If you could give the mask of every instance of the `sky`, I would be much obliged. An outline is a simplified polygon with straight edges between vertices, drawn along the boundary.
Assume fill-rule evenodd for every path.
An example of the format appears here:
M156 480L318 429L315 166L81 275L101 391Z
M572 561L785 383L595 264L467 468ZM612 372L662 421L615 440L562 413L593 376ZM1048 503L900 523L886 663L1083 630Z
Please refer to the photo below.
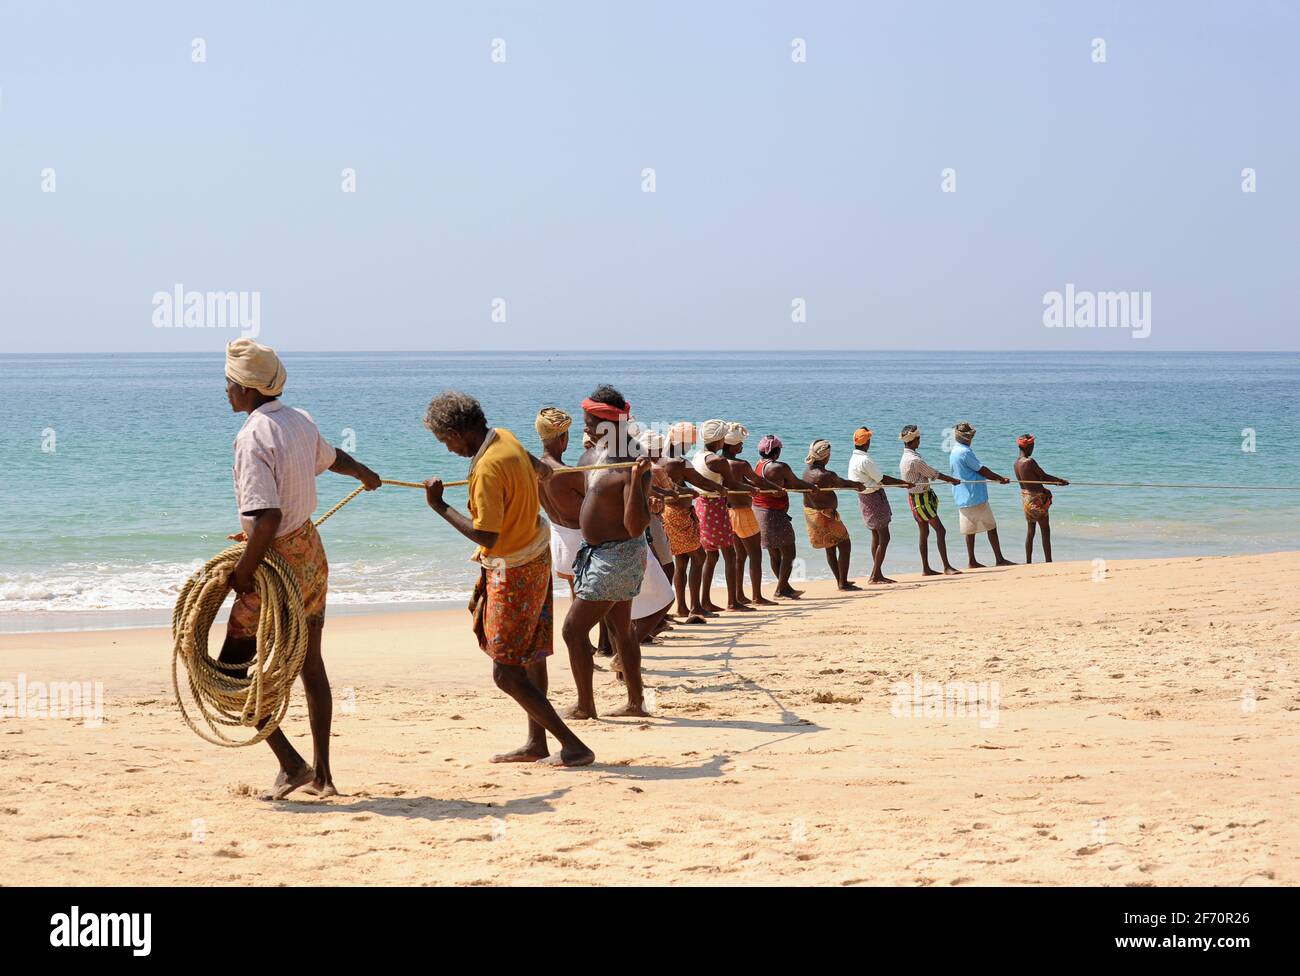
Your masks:
M1300 350L1300 57L1300 4L1281 2L821 2L289 3L0 3L0 352L213 352L241 333L289 350L788 349ZM1069 284L1070 295L1132 292L1131 318L1112 328L1047 328L1044 313ZM220 323L206 293L245 293L245 319Z

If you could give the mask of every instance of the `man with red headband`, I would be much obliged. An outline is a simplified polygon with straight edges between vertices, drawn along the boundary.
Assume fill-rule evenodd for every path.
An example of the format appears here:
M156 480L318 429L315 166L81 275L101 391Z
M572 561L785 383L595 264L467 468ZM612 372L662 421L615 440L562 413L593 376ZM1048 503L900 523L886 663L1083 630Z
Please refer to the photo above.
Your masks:
M1042 534L1042 544L1045 561L1051 563L1052 557L1049 516L1048 512L1053 500L1052 494L1041 481L1063 486L1069 482L1046 473L1032 456L1036 440L1032 434L1023 434L1016 440L1021 453L1013 468L1021 488L1023 509L1027 522L1027 533L1025 547L1027 564L1031 563L1036 527L1041 526Z
M606 464L634 462L632 467L588 472L579 519L583 540L574 563L574 597L562 629L578 694L578 702L565 716L576 719L595 719L598 714L593 691L593 650L589 633L599 622L606 622L610 640L624 676L628 703L611 715L647 716L644 703L640 646L633 631L631 605L641 588L646 568L650 513L648 503L651 460L644 456L634 459L628 424L631 406L616 389L602 384L583 402L584 428L594 445L583 463Z

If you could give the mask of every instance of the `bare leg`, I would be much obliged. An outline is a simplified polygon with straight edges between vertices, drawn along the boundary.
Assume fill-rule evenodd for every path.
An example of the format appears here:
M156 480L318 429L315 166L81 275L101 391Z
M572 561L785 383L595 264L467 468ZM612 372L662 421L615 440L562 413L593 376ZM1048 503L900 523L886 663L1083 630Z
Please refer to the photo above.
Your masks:
M922 566L922 572L923 576L940 575L930 565L928 557L928 546L929 528L928 524L923 522L918 523L919 537L919 548ZM944 557L946 564L946 553Z
M610 605L607 619L617 658L620 662L628 697L628 705L608 712L609 716L648 716L644 706L640 643L636 640L630 614L632 601L624 601Z
M1025 543L1026 565L1032 564L1032 559L1033 547L1035 536L1035 524L1033 520L1027 518L1027 533Z
M552 734L561 745L560 756L538 759L553 765L577 766L588 765L594 760L594 754L564 723L549 702L544 692L536 686L534 676L523 666L498 663L494 663L493 676L494 682L523 708L530 718L530 740L532 736L533 723ZM500 757L495 761L522 761L522 759L507 759ZM543 735L541 749L545 750Z
M771 550L774 563L779 567L776 571L777 578L776 595L791 599L797 599L801 596L803 591L793 588L790 584L789 580L796 554L795 546L792 542L778 549Z
M747 602L742 603L738 598L739 582L736 554L733 547L722 550L722 556L727 587L728 598L727 609L734 611L751 611L752 607L748 606Z
M705 610L702 600L702 588L703 568L705 560L705 552L698 548L690 553L689 576L689 584L692 601L692 614L702 616Z
M748 552L743 539L733 535L733 557L735 561L735 575L736 579L735 590L735 602L746 605L752 602L745 596L744 589L745 568Z
M774 602L763 597L761 590L763 572L760 536L756 534L741 540L748 555L750 580L755 603L759 605L775 605Z
M597 717L593 685L594 664L592 659L593 651L589 636L591 628L599 621L605 619L613 604L609 601L588 601L581 598L575 598L566 616L562 630L563 638L566 644L578 696L578 703L565 713L565 717L576 719L591 719Z
M524 708L528 716L526 743L521 747L511 752L492 756L491 763L533 762L549 756L549 750L547 746L545 728ZM545 700L549 683L546 657L540 657L524 667L527 678ZM504 669L512 666L494 664L494 680L501 689L511 695L511 688L502 684L503 679L509 683L511 678L498 678L498 669Z
M674 557L675 569L673 575L673 582L676 599L676 611L678 616L687 617L691 611L687 601L688 566L690 562L690 554L683 553Z
M295 790L312 782L315 774L313 769L294 748L281 729L277 729L265 740L279 762L280 770L271 788L261 795L263 799L282 799ZM227 635L218 659L223 664L242 665L252 661L256 653L256 638L233 638ZM309 654L311 636L309 631Z
M995 558L995 565L1000 566L1006 566L1015 565L1012 561L1008 560L1004 557L1000 548L999 538L997 529L995 528L990 530L988 534Z
M851 554L851 540L846 539L835 548L838 555L838 569L839 589L844 590L855 590L860 589L859 585L848 580Z
M307 788L307 792L321 796L335 796L338 792L333 783L329 762L330 736L332 721L332 695L322 656L322 640L323 620L310 622L308 650L301 676L306 695L313 742L313 758L314 780Z
M976 560L975 553L975 540L976 536L972 533L964 536L965 541L968 554L968 568L985 568Z
M957 575L961 574L951 564L946 549L946 528L937 516L928 523L935 529L937 546L944 569L944 575Z
M704 555L701 578L700 603L703 611L707 613L718 613L721 609L711 601L711 593L715 570L721 550L705 550Z
M1044 554L1045 562L1052 563L1052 558L1050 524L1048 516L1046 514L1042 521L1042 545Z
M873 565L870 578L870 583L891 583L896 582L884 576L882 570L883 562L890 539L890 531L887 525L879 529L872 531L873 549Z

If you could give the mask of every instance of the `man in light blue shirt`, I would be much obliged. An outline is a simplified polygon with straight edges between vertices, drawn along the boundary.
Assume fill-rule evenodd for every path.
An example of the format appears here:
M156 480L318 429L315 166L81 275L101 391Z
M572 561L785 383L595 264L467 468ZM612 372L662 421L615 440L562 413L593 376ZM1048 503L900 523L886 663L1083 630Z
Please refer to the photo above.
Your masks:
M1002 484L1009 484L1009 479L993 472L981 463L970 446L977 430L968 422L961 422L954 429L956 444L950 453L950 464L952 476L962 482L953 486L954 501L959 513L960 530L965 537L969 568L984 568L975 559L975 536L987 531L997 566L1014 565L1004 557L1001 550L994 516L989 502L986 484L969 482L995 481Z

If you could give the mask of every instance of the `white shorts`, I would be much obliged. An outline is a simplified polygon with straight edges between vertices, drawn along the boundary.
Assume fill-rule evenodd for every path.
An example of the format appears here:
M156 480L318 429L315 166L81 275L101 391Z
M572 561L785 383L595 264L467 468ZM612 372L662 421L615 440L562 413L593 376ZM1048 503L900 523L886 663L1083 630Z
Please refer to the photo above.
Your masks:
M551 551L553 571L562 578L572 578L574 561L583 539L581 529L563 527L551 521Z
M646 568L640 591L632 601L631 610L631 619L636 620L651 616L669 606L675 597L673 587L656 557L651 547L647 547Z
M972 535L986 532L996 529L996 521L989 502L986 501L977 505L958 509L960 530L962 535Z

